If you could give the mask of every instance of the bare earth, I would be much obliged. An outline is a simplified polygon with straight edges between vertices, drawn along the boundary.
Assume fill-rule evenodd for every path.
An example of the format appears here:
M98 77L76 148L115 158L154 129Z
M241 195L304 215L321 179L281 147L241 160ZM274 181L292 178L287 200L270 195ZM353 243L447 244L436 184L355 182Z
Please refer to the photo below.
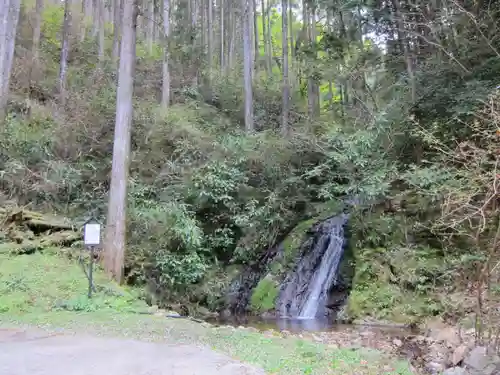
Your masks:
M239 362L206 348L193 345L173 345L161 343L151 343L134 340L102 338L90 336L48 333L41 330L0 329L0 375L7 375L194 375L265 375L264 371Z

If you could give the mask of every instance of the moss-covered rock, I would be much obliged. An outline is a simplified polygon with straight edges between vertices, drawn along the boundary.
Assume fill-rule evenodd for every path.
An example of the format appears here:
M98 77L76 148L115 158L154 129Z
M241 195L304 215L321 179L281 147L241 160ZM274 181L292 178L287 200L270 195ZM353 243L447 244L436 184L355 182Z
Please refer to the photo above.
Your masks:
M419 236L418 223L403 212L386 213L379 209L371 212L358 212L352 215L350 226L350 246L356 267L347 308L349 318L362 318L368 316L400 322L409 323L417 321L426 316L439 314L443 312L442 296L439 294L440 286L445 286L447 278L446 274L447 268L441 249L431 246L432 239Z
M279 289L279 284L274 278L272 274L268 274L265 278L262 279L254 289L251 296L250 303L251 311L258 314L274 310L275 306L276 298L278 297Z

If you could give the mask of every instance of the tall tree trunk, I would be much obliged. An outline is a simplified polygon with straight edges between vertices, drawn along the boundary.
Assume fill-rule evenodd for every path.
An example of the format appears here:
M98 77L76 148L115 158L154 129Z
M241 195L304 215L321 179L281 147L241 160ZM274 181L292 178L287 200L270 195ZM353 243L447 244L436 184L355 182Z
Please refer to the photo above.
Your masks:
M303 2L303 17L305 36L308 46L312 48L312 35L311 14L310 16L311 11L307 4L305 0ZM307 88L308 110L308 116L309 120L313 119L315 114L314 107L314 79L312 73L309 73L307 81Z
M146 36L147 48L149 55L152 56L153 52L154 27L154 20L155 16L154 7L154 0L148 0L147 17L147 21L146 19L147 25Z
M233 71L235 56L235 50L236 28L236 18L232 3L229 3L229 27L228 31L229 35L228 52L228 62L227 67L229 71Z
M44 0L36 0L35 12L34 17L33 33L32 56L32 63L36 62L39 58L39 52L41 32L42 16L43 11L44 7Z
M290 95L290 87L288 73L289 75L288 36L288 0L282 0L282 58L283 62L282 73L283 77L282 102L282 120L281 129L282 135L286 136L289 132L289 128L288 119L289 115Z
M256 0L251 0L252 2L253 25L254 39L254 67L255 69L259 69L258 64L260 59L259 42L259 41L258 18Z
M111 177L105 243L105 253L104 266L108 274L121 284L123 276L124 259L126 244L126 221L127 187L129 172L130 144L133 109L133 81L135 68L137 19L139 11L137 0L124 0L123 31L121 44L119 78L117 93L116 114Z
M92 26L93 24L92 31L92 36L94 39L98 37L99 27L99 25L100 3L103 1L101 0L93 0L93 13L92 17L93 21Z
M163 49L164 53L163 60L163 73L162 92L162 96L161 103L164 108L168 108L170 101L170 80L169 57L169 52L170 20L170 0L163 0L163 28L164 36Z
M220 49L220 70L222 74L224 70L224 62L225 58L224 53L224 34L225 36L224 29L224 0L218 0L220 1L219 18L219 24L220 22L219 28L220 36L219 34L220 41L219 39Z
M0 121L3 121L5 114L10 88L10 79L15 47L17 28L21 4L21 0L3 0L3 4L0 2Z
M311 29L310 27L311 35L311 40L312 46L314 53L314 57L315 61L318 58L317 53L317 46L316 46L318 34L317 35L316 20L316 14L317 10L315 6L311 10L310 17L311 17L310 21ZM313 101L313 108L315 116L319 116L321 103L319 91L320 87L319 86L320 84L317 78L314 76L312 81L313 83L312 89Z
M266 72L268 77L272 76L271 75L271 63L267 33L268 35L266 16L265 0L261 0L262 22L263 33L264 45L264 53Z
M401 6L399 0L392 0L393 7L394 7L396 22L398 30L398 37L400 45L404 55L406 67L410 83L412 103L416 101L416 86L414 74L413 69L413 61L409 45L408 38L404 23L403 15L401 10Z
M93 23L93 18L94 10L93 6L94 0L85 0L85 23L90 22L91 26ZM90 30L89 37L92 37L92 33L93 27L91 27ZM82 40L85 38L82 36L83 39ZM88 31L87 29L86 32Z
M122 15L123 0L115 0L114 3L113 14L114 12L113 36L112 57L114 62L117 63L119 58L120 48L121 33Z
M250 30L251 14L249 0L241 0L242 9L243 39L243 49L244 71L244 102L245 124L245 130L249 133L254 132L253 115L253 103L252 80L252 57L251 50L252 48Z
M207 22L208 34L207 38L208 56L208 70L209 82L211 82L212 73L213 59L213 23L213 0L208 0L207 17Z
M295 56L295 51L294 44L295 46L294 37L294 32L293 27L294 19L293 10L291 5L290 3L289 10L289 15L288 19L289 27L290 33L289 31L290 37L290 43L292 61L292 65L293 65Z
M105 11L106 13L105 5L103 1L99 1L97 5L98 17L98 57L101 68L104 61L105 55Z
M267 9L266 11L267 15L266 22L267 20L267 34L268 54L269 52L268 58L270 67L270 71L272 74L273 65L272 61L274 56L273 50L272 39L272 33L271 16L272 2L268 0Z
M71 27L72 18L71 11L71 0L65 0L64 5L64 16L62 30L61 52L60 57L59 84L60 106L64 109L66 103L67 95L66 90L67 70L68 64L69 46L69 42Z

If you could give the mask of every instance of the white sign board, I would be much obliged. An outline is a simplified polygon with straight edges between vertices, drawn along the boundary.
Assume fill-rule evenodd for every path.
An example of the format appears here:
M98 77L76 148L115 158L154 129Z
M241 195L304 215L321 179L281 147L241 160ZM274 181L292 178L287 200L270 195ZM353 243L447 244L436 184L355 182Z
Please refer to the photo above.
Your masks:
M100 244L100 224L96 224L92 223L93 224L86 224L84 228L84 244L88 246L95 246Z

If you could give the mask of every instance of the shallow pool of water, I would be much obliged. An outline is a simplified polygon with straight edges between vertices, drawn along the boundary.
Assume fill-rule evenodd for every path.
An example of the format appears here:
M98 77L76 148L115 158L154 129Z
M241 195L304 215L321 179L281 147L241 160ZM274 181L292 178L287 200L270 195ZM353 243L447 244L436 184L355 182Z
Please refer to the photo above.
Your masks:
M267 330L288 331L293 333L310 332L331 332L351 330L356 328L360 329L364 328L381 332L391 335L398 335L406 333L416 333L406 326L392 325L362 324L364 325L342 324L335 320L326 318L304 319L280 318L266 318L251 316L233 316L229 317L218 317L205 320L214 325L224 325L252 327L261 330Z

